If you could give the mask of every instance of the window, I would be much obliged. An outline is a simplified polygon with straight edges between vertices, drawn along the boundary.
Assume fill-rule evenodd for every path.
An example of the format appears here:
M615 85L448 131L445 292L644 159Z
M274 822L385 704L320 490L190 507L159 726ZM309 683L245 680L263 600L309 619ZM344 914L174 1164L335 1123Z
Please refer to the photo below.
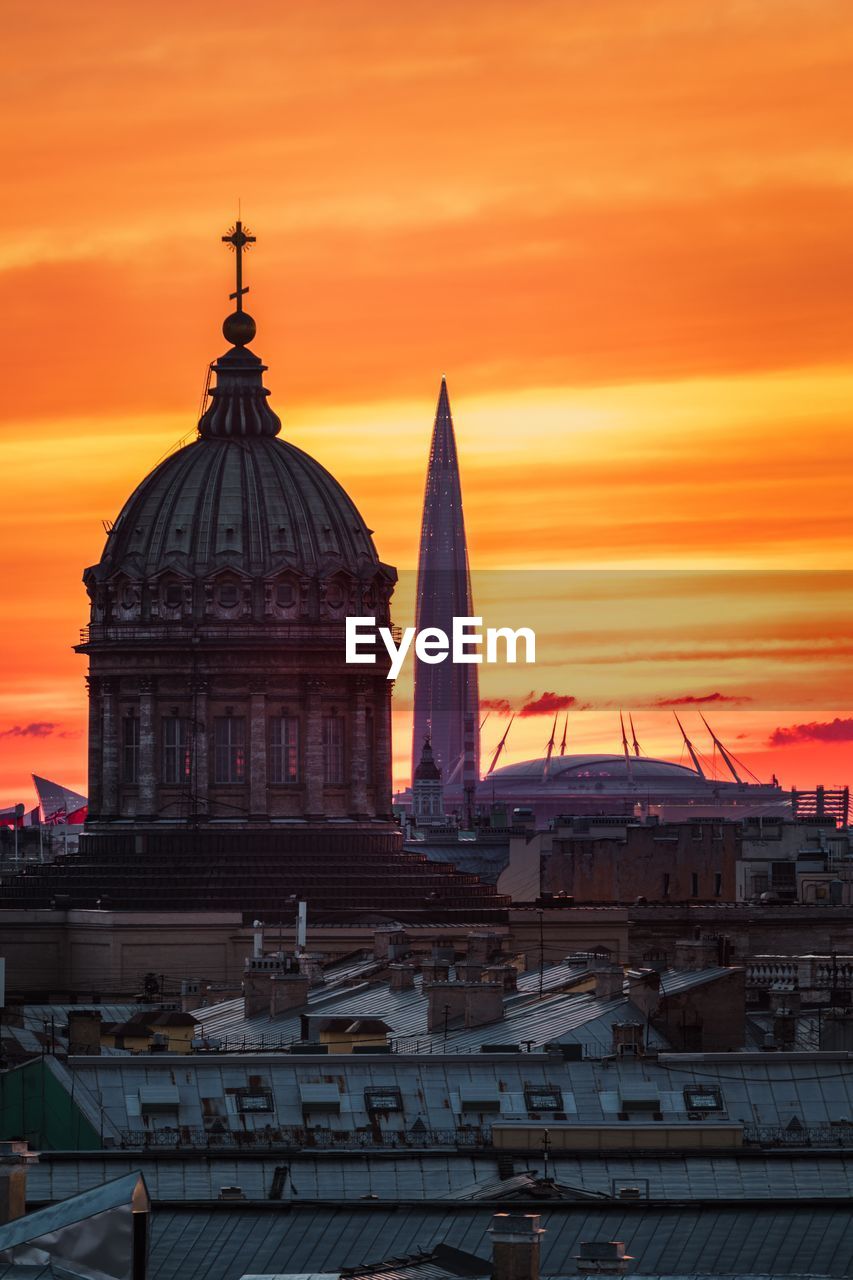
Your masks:
M561 1089L554 1087L540 1087L526 1086L524 1092L527 1111L538 1112L563 1111L563 1101Z
M215 718L214 729L215 763L214 777L217 784L241 784L245 782L245 718L231 715Z
M722 1110L722 1100L720 1090L714 1086L705 1088L684 1088L684 1094L685 1106L688 1111L717 1111Z
M665 898L669 896L670 892L670 873L663 873L663 881L662 896Z
M162 724L162 781L166 784L179 785L189 783L191 771L190 720L179 716L164 717Z
M378 1112L402 1112L403 1108L400 1088L388 1087L386 1088L373 1088L365 1089L364 1094L366 1110L371 1114Z
M696 898L699 894L699 880L698 873L691 873L691 896Z
M140 740L139 727L139 719L132 713L123 717L122 726L122 775L125 783L138 783L139 753Z
M271 718L270 725L269 781L274 784L297 783L299 778L299 720L296 716L282 715Z
M714 897L720 897L722 893L722 874L718 872L714 874Z
M292 582L285 580L280 582L276 586L275 597L277 606L281 608L288 608L293 606L296 600L296 593L295 588Z
M270 1112L274 1111L272 1092L268 1089L264 1088L238 1089L236 1096L238 1112Z
M375 735L373 711L372 707L367 707L365 711L365 774L367 786L372 788L375 778Z
M181 583L174 581L170 581L164 585L162 598L165 606L170 609L177 609L181 607L183 599L183 592Z
M332 714L323 718L324 781L326 785L341 785L345 780L344 755L344 717Z
M218 601L221 606L225 608L235 608L239 601L239 590L237 584L233 582L225 582L220 585L218 591Z

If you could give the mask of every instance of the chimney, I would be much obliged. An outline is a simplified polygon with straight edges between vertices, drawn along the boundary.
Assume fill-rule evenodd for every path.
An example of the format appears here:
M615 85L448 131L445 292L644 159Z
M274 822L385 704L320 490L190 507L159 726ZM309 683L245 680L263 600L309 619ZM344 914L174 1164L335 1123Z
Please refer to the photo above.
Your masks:
M619 1241L592 1241L579 1243L579 1253L575 1258L578 1273L584 1275L602 1275L617 1276L626 1274L629 1262L633 1260L631 1256L626 1254L624 1243Z
M389 966L389 987L391 991L401 991L413 989L415 973L412 964L396 963Z
M493 1215L490 1233L492 1240L492 1280L540 1280L540 1238L544 1231L539 1226L539 1214L498 1213Z
M517 970L512 964L492 964L483 970L482 978L485 983L499 983L505 993L517 992Z
M474 982L465 984L465 1027L470 1028L491 1023L504 1018L503 987L500 983Z
M661 980L659 971L649 968L628 970L628 998L646 1017L653 1016L658 1012L661 1002Z
M97 1010L74 1009L68 1011L68 1025L69 1055L89 1055L98 1056L101 1052L101 1012Z
M674 968L681 970L692 971L702 970L718 966L720 958L720 947L719 940L715 937L703 937L697 929L695 938L678 940L675 944L675 951Z
M27 1142L14 1140L0 1142L0 1227L23 1216L26 1211L26 1185L28 1164L37 1162L38 1155L29 1151Z
M624 974L620 965L608 965L595 970L595 997L600 1000L611 1000L622 996L624 992Z
M377 960L385 960L390 964L400 961L411 953L411 944L409 936L406 931L394 926L386 926L374 932L374 955Z
M201 989L201 981L198 979L182 979L180 997L181 1012L190 1012L201 1006L202 1002Z
M433 958L422 963L422 967L423 979L425 983L434 982L448 982L450 966L447 962L438 960Z
M502 953L502 940L499 934L492 931L472 932L467 935L467 960L473 964L485 965L496 960Z
M263 956L263 923L256 919L253 923L252 929L253 931L253 958L258 959Z
M254 954L245 960L243 981L244 1017L250 1018L269 1013L271 1006L271 979L275 976L290 974L296 970L297 962L295 958L279 953L267 956Z
M310 981L306 975L297 973L289 974L272 974L269 983L269 990L270 994L269 1005L270 1017L275 1017L288 1010L300 1007L307 1003Z
M312 988L321 987L325 984L325 980L323 968L323 956L319 953L303 952L298 956L299 969L300 973L307 977Z

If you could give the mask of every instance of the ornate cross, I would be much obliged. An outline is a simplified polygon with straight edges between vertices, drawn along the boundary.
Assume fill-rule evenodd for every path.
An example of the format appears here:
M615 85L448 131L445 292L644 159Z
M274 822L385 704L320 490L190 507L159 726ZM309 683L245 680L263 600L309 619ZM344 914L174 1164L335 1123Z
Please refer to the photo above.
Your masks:
M248 227L244 230L242 222L238 219L234 227L222 239L223 243L228 243L236 255L236 291L228 296L232 299L236 299L236 311L242 311L242 296L249 291L248 287L242 287L242 270L243 254L251 244L256 241L256 237L250 233Z

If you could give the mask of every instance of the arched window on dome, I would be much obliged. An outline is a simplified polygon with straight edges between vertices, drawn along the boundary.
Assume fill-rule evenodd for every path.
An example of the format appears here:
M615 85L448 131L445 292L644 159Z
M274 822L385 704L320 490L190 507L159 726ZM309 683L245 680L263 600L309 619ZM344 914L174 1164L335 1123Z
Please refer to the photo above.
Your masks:
M220 607L227 610L231 610L236 609L240 602L240 590L238 582L232 579L226 579L219 582L216 589L216 600Z
M184 585L178 577L167 577L160 582L159 597L161 608L166 614L176 614L182 610L184 599Z
M323 599L326 612L335 617L343 615L347 608L350 596L350 583L341 575L337 575L324 584L323 593Z

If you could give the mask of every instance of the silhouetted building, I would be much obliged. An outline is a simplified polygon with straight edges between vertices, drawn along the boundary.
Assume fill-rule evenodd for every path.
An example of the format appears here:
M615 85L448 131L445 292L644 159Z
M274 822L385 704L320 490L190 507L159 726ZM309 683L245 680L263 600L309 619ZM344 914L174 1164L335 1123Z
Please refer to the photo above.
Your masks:
M436 627L451 637L454 617L473 616L473 606L457 452L446 381L442 379L431 445L425 491L418 570L416 629ZM446 793L467 791L473 800L473 790L479 780L479 710L477 665L445 661L432 665L416 661L415 669L412 771L416 769L425 737L429 737L442 775Z

